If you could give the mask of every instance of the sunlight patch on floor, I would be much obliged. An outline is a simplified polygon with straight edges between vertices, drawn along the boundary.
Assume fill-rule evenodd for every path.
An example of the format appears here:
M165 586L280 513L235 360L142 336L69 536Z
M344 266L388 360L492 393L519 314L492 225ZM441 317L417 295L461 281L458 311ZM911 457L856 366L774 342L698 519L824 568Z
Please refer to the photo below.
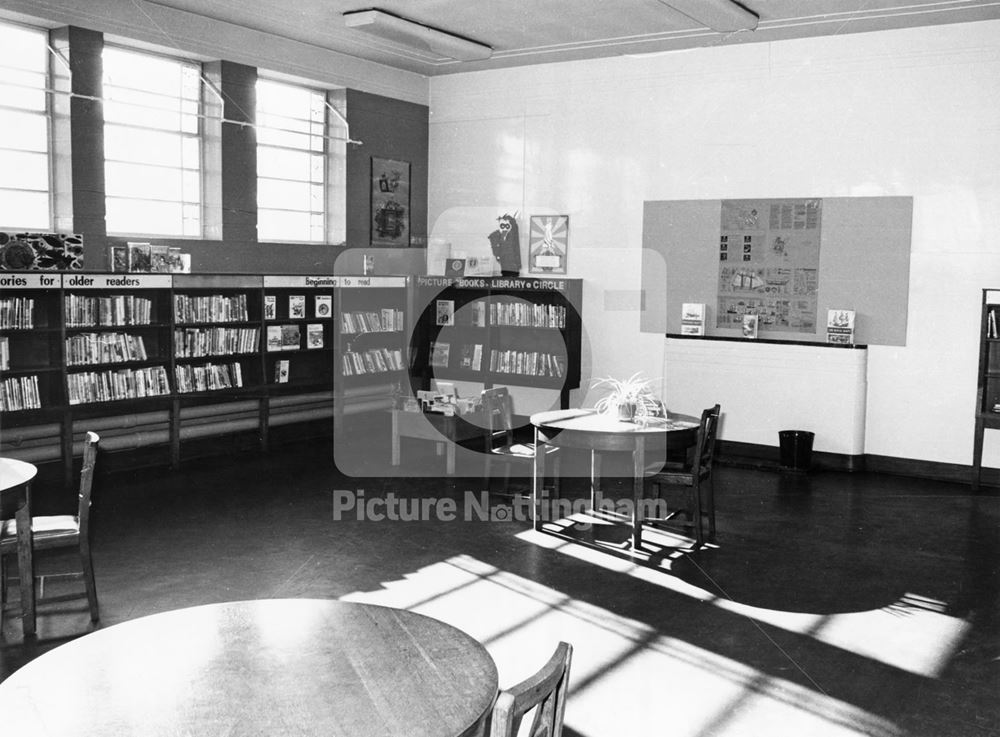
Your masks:
M649 552L638 553L635 562L617 557L591 547L531 530L518 535L519 539L553 550L600 567L648 582L673 592L711 603L721 609L798 634L809 636L823 643L921 676L937 677L972 626L965 620L944 614L945 604L914 594L907 594L898 601L880 609L858 612L822 614L767 609L744 604L717 596L704 589L670 575L669 556L665 557L659 568L649 568Z
M901 733L891 724L851 705L780 678L768 676L747 665L661 633L646 624L572 598L559 591L462 554L420 569L399 580L385 582L379 591L353 593L343 599L411 609L452 624L484 643L498 665L501 687L512 685L541 667L561 639L575 647L565 724L584 737L613 737L658 733L666 723L675 737L740 736L752 734L823 737L895 737Z

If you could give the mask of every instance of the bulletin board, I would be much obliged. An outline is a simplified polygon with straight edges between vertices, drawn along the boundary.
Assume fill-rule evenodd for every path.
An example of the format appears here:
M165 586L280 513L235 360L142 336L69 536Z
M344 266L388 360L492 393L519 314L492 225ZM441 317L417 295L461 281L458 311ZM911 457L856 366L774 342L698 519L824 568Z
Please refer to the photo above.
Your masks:
M912 202L910 197L804 198L656 201L644 202L642 279L644 295L641 328L644 333L679 333L682 304L696 302L706 304L706 336L739 337L743 311L761 314L759 338L826 343L825 325L828 308L856 311L855 343L867 345L905 345L908 303Z

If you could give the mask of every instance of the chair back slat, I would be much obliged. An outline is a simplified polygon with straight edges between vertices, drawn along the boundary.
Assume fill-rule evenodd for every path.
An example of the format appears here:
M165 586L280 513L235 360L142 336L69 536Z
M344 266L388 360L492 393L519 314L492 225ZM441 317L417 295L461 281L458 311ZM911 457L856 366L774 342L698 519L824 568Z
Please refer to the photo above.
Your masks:
M100 439L96 433L87 431L85 439L82 464L78 494L78 516L80 527L80 534L85 536L88 528L92 494L94 472L96 463L98 446Z
M712 407L704 410L701 417L697 440L696 458L698 462L698 472L702 475L709 473L714 459L717 430L721 406L717 404Z
M482 406L486 421L485 428L490 449L494 446L494 440L501 436L503 440L502 445L511 445L513 441L513 414L511 397L506 386L483 390L481 397Z
M572 646L565 642L560 642L551 658L539 671L513 687L504 691L499 695L492 715L490 737L511 737L518 734L523 717L534 708L536 709L528 736L533 737L561 737L572 654Z

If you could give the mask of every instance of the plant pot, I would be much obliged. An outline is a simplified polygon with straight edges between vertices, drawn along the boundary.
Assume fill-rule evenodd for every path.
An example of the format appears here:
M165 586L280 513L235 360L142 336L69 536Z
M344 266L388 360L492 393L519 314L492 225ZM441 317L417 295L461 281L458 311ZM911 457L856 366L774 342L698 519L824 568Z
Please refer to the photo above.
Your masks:
M626 422L631 422L634 418L636 410L636 404L633 402L626 402L617 404L618 414L618 420Z

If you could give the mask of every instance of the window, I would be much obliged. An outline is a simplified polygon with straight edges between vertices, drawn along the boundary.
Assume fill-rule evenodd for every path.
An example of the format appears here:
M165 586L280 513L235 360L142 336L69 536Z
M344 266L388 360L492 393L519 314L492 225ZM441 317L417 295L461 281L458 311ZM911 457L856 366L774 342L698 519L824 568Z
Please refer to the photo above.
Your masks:
M327 213L327 172L328 166L327 111L324 92L259 78L256 88L257 160L258 182L258 240L266 241L328 242Z
M4 51L0 66L0 130L5 131L0 138L0 185L0 226L13 229L49 230L51 225L49 121L46 90L48 84L48 61L47 34L40 30L0 23L0 46Z
M200 108L201 78L199 64L109 46L103 52L104 78L104 131L107 229L108 233L200 237L202 233L201 206L201 167Z

